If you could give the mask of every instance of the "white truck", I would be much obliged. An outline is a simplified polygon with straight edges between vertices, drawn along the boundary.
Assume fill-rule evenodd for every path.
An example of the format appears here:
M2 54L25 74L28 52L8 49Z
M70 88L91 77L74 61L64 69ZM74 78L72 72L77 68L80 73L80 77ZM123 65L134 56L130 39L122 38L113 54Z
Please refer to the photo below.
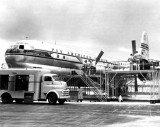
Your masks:
M64 104L67 98L70 98L69 93L69 89L67 89L67 85L66 82L60 80L58 76L55 74L50 73L50 71L49 70L35 69L1 69L0 72L0 96L3 104L4 103L12 103L14 99L17 103L25 102L29 102L31 103L34 101L47 101L48 99L49 104L56 104L58 100L59 104Z

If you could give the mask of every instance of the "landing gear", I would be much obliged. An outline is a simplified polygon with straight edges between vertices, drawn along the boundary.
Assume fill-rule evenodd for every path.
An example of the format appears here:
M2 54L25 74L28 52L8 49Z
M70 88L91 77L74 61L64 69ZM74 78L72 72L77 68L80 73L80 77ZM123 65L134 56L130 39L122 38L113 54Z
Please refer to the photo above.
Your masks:
M49 104L53 104L52 105L56 104L56 103L58 99L57 95L54 93L50 93L48 96L48 100Z
M13 100L10 94L9 93L5 93L1 96L2 102L3 103L8 104L13 102Z

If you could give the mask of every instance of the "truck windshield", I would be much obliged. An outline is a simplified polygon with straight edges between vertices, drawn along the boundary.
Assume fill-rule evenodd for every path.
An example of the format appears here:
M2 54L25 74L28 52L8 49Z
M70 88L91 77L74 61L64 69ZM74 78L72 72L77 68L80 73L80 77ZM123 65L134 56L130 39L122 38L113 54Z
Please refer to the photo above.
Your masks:
M53 75L55 76L51 76L56 80L54 81L60 81L60 79L57 75Z

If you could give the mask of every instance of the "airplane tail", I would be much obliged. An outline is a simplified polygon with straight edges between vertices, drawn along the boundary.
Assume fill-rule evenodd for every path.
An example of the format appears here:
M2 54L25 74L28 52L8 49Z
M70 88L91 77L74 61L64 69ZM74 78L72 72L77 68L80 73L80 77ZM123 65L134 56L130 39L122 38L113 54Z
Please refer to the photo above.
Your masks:
M140 53L143 59L149 59L149 49L148 40L148 36L146 32L143 32L142 34L141 41L141 45L139 49L139 52L137 53Z

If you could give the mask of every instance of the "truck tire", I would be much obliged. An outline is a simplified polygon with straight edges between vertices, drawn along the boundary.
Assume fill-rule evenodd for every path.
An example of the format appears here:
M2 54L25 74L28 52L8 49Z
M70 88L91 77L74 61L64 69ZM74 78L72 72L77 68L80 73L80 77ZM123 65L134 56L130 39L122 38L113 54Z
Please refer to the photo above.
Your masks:
M13 102L13 100L10 94L8 93L4 93L1 97L2 103L8 104Z
M60 105L65 104L63 103L67 100L65 99L59 99L58 101Z
M50 93L48 96L48 100L49 104L52 104L53 105L54 103L55 105L58 99L57 95L54 93Z

